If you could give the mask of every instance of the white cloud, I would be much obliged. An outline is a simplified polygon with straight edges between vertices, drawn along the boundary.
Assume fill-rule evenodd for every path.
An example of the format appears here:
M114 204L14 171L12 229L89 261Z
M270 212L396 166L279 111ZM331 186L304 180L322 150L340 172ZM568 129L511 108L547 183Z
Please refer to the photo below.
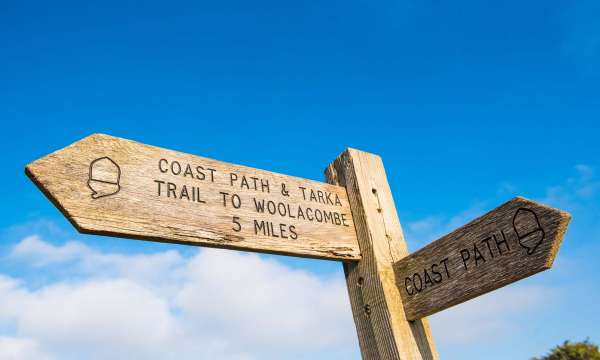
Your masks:
M173 285L177 283L178 269L182 267L185 261L179 253L173 250L151 254L140 254L126 255L114 253L105 253L93 250L84 244L74 241L70 241L60 245L55 245L44 241L38 236L34 235L25 238L14 246L10 254L13 259L25 261L33 267L44 268L52 268L52 266L59 266L63 268L72 267L74 273L93 278L123 278L128 279L162 293L173 291Z
M441 224L442 220L438 217L431 216L426 218L411 222L408 223L408 230L415 233L429 233L437 229Z
M50 272L58 268L69 273L81 274L77 281L65 281L63 277L36 289L28 289L26 283L10 277L0 276L0 329L10 329L6 342L0 342L0 352L44 353L36 358L85 359L190 359L195 358L234 359L306 359L333 353L345 359L357 353L355 332L343 277L319 276L290 268L274 260L251 254L206 249L187 259L174 250L151 254L127 255L101 252L75 241L56 246L32 235L15 245L10 253L11 260L40 271ZM26 359L30 355L17 356Z
M210 328L225 332L221 335L234 337L242 347L257 350L261 348L269 348L271 353L286 351L296 352L308 348L325 348L339 344L350 343L354 333L352 319L349 309L345 284L342 279L323 280L303 271L292 270L274 261L265 261L255 254L241 255L240 253L206 250L187 264L186 273L187 279L176 299L185 316L200 324L211 324Z
M518 321L520 314L536 312L541 313L561 294L556 290L540 286L524 285L512 285L481 296L443 311L430 317L432 328L437 340L444 344L459 345L465 345L502 338L517 331L524 324Z
M151 292L127 280L89 282L78 285L57 284L32 294L23 305L22 311L17 314L18 326L17 331L44 342L51 349L59 349L60 358L73 357L68 354L76 351L78 358L84 357L90 359L100 359L115 358L115 354L122 358L148 358L165 346L174 338L177 332L175 321L171 315L165 300L158 297Z
M42 352L36 342L30 339L4 336L0 336L0 359L7 360L49 360L53 359L49 355Z

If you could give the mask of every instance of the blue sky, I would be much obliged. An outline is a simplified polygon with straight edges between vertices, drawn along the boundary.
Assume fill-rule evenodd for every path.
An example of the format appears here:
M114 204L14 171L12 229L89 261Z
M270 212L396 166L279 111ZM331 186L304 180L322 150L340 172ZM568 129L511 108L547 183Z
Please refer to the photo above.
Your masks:
M381 154L411 251L518 194L573 212L573 219L553 269L431 317L433 331L442 359L528 359L567 339L600 341L596 308L600 300L600 269L596 255L600 249L600 162L600 3L590 0L572 2L547 1L488 3L465 1L457 3L399 1L305 2L100 2L96 3L4 1L0 13L0 146L3 153L0 219L0 355L17 358L78 358L115 348L126 358L208 357L227 359L339 359L360 358L340 263L239 253L110 238L79 235L22 173L26 163L98 131L198 155L322 181L324 167L348 146ZM247 283L260 285L267 297L253 297L256 288ZM288 322L267 321L294 314Z

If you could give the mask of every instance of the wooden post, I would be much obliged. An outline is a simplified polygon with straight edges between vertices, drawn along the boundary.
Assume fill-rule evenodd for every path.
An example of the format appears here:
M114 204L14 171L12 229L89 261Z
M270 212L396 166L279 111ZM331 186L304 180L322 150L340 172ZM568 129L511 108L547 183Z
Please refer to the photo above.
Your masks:
M409 323L406 319L401 296L395 282L393 264L408 255L408 251L381 158L376 155L349 148L327 167L325 173L329 183L346 187L355 225L362 258L359 262L345 262L344 268L351 305L363 359L369 360L392 359L412 360L429 359L439 359L426 317Z

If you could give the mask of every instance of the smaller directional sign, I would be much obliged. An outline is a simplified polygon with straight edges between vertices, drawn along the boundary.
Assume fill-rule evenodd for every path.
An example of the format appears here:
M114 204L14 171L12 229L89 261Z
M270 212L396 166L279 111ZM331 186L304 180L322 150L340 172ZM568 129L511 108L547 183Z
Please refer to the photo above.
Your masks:
M570 214L518 197L445 236L394 264L397 284L401 294L407 319L412 320L424 317L547 269L551 268L570 219Z

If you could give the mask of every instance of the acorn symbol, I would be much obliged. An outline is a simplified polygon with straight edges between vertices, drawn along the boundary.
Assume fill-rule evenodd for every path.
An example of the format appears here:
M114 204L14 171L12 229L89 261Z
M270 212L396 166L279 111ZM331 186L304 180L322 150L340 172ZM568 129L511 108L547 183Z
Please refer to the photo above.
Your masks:
M88 186L92 191L91 198L96 199L118 193L120 189L120 178L121 172L120 168L113 160L108 157L103 157L95 160L90 163Z
M517 236L520 246L526 249L528 255L532 255L542 242L545 236L545 232L542 228L538 218L535 212L526 208L519 208L516 212L513 218L513 226Z

